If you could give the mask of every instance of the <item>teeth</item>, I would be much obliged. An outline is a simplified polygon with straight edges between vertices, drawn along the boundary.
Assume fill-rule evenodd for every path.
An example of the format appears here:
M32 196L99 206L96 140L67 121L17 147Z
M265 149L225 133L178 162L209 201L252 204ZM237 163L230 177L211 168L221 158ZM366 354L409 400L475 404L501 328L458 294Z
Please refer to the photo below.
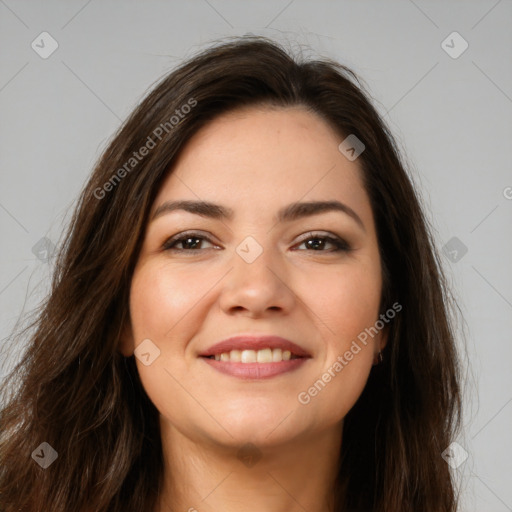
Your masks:
M273 349L269 348L258 350L233 350L229 352L214 355L215 360L229 362L256 363L266 363L286 361L293 359L290 350L283 350L279 348Z
M260 363L268 363L273 361L273 356L272 349L268 348L268 349L259 350L256 354L257 362Z

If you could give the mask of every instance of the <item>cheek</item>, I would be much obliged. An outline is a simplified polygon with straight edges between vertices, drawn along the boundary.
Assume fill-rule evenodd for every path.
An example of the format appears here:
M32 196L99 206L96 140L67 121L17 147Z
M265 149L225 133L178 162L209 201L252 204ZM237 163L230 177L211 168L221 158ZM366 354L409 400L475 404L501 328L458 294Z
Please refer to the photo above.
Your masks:
M329 270L316 275L313 281L304 281L301 286L303 290L301 294L308 306L323 323L326 334L330 339L337 340L337 346L342 341L351 340L366 328L374 324L377 319L381 293L381 286L379 269L368 265L349 265L335 271Z
M316 275L313 287L310 281L307 305L320 320L317 324L321 331L325 349L321 358L321 368L311 381L302 386L303 398L311 401L309 411L334 423L344 417L360 396L366 384L372 366L374 355L374 339L366 330L375 325L378 317L381 289L379 268L372 265L361 265L345 266L334 273L332 271Z
M151 401L162 415L176 423L182 422L184 418L191 418L188 428L192 429L194 423L200 424L209 421L200 415L205 413L192 402L187 389L194 388L201 384L202 375L190 372L190 361L184 356L188 341L199 325L193 313L215 283L199 272L176 271L164 263L152 263L137 267L133 277L130 293L130 311L135 347L143 340L151 339L161 352L150 365L145 365L136 357L137 370L143 386ZM188 382L185 389L181 383Z
M186 324L185 318L212 286L201 272L176 271L167 267L165 264L147 265L137 269L133 277L130 295L130 311L133 329L136 342L147 337L164 343L167 336L179 322L180 332Z

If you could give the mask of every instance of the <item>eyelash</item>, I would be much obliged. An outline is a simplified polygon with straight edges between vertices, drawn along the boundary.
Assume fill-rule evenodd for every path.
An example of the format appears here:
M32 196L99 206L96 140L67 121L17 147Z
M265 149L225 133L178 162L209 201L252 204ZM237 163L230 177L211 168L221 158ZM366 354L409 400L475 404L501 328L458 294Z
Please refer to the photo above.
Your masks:
M329 253L344 252L349 252L352 250L349 244L344 240L338 237L318 234L314 232L308 232L306 237L299 241L299 245L301 245L305 242L311 240L321 240L321 241L330 243L336 248L328 251L324 250L312 250L307 252L325 252ZM166 251L171 251L181 253L199 251L202 249L178 249L174 247L175 244L186 241L189 239L196 239L206 241L212 244L214 243L207 237L197 232L184 232L170 238L163 244L162 249Z

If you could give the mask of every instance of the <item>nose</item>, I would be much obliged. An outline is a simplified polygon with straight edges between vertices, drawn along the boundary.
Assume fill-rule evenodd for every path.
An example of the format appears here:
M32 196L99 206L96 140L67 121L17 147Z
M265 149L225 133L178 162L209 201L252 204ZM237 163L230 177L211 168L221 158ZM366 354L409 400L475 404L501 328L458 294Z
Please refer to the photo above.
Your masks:
M253 262L248 262L235 251L232 261L233 268L222 281L223 285L219 299L221 308L224 312L231 315L236 314L257 318L275 314L288 314L292 309L296 300L292 284L283 265L278 263L277 255L272 255L270 249L265 249Z

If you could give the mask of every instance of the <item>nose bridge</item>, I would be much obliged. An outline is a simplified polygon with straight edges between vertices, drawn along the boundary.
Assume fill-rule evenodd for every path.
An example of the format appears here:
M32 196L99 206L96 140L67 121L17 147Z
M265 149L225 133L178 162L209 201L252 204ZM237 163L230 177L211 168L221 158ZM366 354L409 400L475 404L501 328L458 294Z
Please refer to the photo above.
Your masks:
M282 266L279 262L279 256L276 249L266 244L265 246L253 236L247 236L236 247L232 262L233 266L227 277L222 294L222 306L225 311L235 308L242 308L255 313L260 313L270 308L274 309L278 308L285 309L291 307L292 303L291 291L284 283Z
M235 249L235 254L233 260L234 269L233 271L240 285L246 286L263 285L268 285L272 281L276 279L275 270L272 272L272 268L278 266L275 250L267 240L262 241L262 235L257 237L261 240L261 244L254 236L250 235L242 240Z

